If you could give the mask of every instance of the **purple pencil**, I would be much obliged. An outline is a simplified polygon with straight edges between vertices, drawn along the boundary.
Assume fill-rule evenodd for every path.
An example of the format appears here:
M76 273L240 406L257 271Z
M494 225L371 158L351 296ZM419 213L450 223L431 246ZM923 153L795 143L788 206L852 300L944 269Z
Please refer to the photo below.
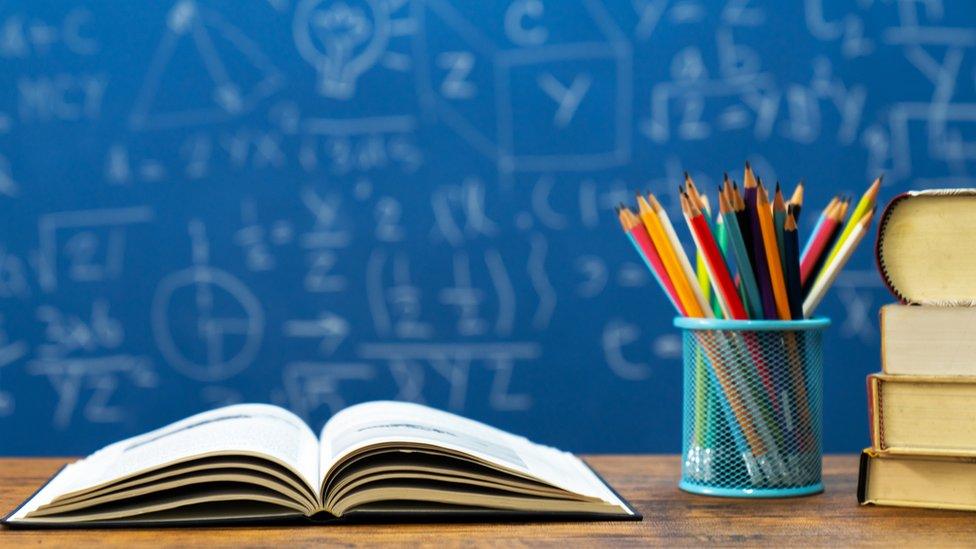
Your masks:
M759 287L764 317L769 320L779 320L765 250L762 239L753 237L753 248L757 283ZM750 220L751 235L762 235L756 208L757 204L757 182L750 166L747 161L744 178L744 199L746 212Z

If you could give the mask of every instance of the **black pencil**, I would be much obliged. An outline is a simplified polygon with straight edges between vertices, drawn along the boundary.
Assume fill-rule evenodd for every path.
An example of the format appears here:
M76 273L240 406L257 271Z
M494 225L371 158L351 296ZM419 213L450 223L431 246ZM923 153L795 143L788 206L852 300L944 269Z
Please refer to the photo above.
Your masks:
M803 317L803 296L800 279L799 248L796 220L791 212L786 218L784 225L784 255L786 286L791 318L800 321Z
M803 203L804 191L804 182L801 180L797 185L788 203L788 208L792 208L795 222L799 225L800 218L799 218Z
M753 248L753 239L751 223L745 208L744 201L736 182L732 180L732 193L733 202L732 206L741 232L744 245L745 245L751 268L754 273L756 268L755 261L755 256ZM726 173L725 177L728 177Z

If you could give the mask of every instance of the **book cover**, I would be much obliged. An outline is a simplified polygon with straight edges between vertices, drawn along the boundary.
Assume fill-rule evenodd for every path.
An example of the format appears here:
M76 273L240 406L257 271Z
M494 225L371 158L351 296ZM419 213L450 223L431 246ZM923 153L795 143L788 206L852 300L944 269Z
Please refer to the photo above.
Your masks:
M873 374L868 376L868 402L872 450L879 453L951 456L976 456L976 378L959 376L918 376Z
M959 510L976 510L976 458L879 454L871 449L864 449L860 458L857 493L858 502L862 505L874 505Z
M944 306L976 306L976 258L971 245L976 236L976 223L972 222L972 212L976 204L976 188L912 191L898 195L887 204L880 219L875 248L875 259L885 285L902 303L925 304Z
M882 307L879 313L881 341L881 365L884 373L898 375L976 376L976 307L945 307L890 304Z

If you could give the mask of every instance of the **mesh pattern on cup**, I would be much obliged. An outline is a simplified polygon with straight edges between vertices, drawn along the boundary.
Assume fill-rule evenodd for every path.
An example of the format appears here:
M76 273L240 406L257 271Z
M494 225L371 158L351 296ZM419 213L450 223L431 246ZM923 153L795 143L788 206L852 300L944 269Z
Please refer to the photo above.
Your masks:
M684 382L682 482L686 484L729 490L781 489L806 487L820 483L822 456L822 376L823 362L822 329L785 331L702 330L685 329L683 337Z

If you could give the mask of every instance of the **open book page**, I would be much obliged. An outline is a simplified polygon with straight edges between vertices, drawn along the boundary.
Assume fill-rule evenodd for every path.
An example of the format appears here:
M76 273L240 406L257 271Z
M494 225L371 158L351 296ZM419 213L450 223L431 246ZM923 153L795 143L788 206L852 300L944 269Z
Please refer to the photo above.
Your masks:
M110 445L82 460L69 465L16 514L22 516L62 495L104 485L135 474L191 459L220 455L237 455L258 456L269 459L289 468L317 492L318 466L318 442L313 433L299 417L279 407L261 404L243 404L224 407L195 415L151 432Z
M403 445L417 444L435 446L463 453L485 461L499 468L531 477L571 492L626 507L612 491L584 464L572 454L533 443L526 439L469 419L416 404L386 401L379 401L352 406L333 416L324 427L321 436L320 485L324 482L330 469L344 458L366 447L382 444Z

